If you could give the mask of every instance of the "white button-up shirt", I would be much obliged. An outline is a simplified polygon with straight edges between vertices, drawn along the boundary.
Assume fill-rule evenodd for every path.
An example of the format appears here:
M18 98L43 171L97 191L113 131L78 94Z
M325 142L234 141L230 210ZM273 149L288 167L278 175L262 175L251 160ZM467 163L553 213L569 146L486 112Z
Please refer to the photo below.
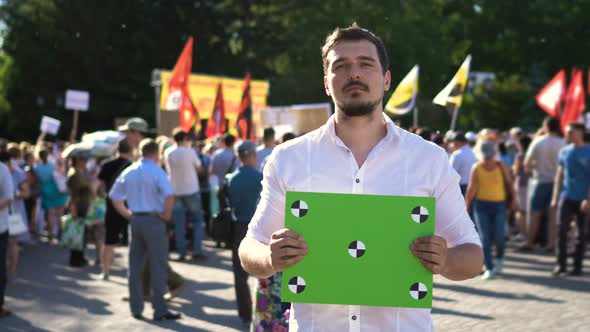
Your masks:
M453 152L450 157L450 163L460 176L460 185L467 185L469 182L471 171L474 164L478 161L471 147L467 143L459 149Z
M287 191L345 193L410 196L431 196L436 198L436 211L435 234L445 238L449 248L466 243L481 244L478 235L466 211L463 197L459 187L459 176L450 165L445 151L433 144L394 125L390 119L384 115L387 125L387 134L372 150L363 165L359 168L354 156L336 134L334 116L321 128L301 137L277 146L272 153L264 170L263 189L257 210L249 226L247 236L269 245L272 233L284 227L285 196ZM433 331L430 309L401 308L349 305L336 305L293 303L290 315L290 331Z

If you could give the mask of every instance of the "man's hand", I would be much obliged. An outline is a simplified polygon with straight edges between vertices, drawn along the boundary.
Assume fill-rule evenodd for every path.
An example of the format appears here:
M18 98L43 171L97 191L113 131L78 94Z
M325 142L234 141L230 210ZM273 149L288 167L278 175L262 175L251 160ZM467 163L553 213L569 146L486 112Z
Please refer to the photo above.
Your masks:
M163 214L162 212L159 216L164 222L169 223L171 221L172 217L172 213L170 212L166 213L165 211Z
M308 252L306 244L302 236L288 229L281 229L272 234L269 247L270 249L269 262L275 272L281 272L283 269L301 261Z
M581 202L580 211L584 213L587 213L590 206L588 199L586 199Z
M419 258L423 265L434 274L441 274L445 272L447 261L448 248L445 239L439 236L434 235L416 239L412 244L410 248L413 254L418 258Z

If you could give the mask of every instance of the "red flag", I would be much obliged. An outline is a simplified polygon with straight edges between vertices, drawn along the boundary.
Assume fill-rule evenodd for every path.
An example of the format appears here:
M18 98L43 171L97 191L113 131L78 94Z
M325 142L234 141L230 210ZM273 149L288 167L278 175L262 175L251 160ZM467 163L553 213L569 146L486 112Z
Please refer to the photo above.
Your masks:
M226 129L226 122L224 104L222 86L221 81L218 85L216 100L213 110L209 118L206 133L206 137L211 137L225 133Z
M572 71L572 77L565 100L565 105L563 114L561 118L561 123L562 131L565 131L566 126L570 123L578 121L585 110L585 97L583 79L583 71L575 68Z
M553 117L559 117L561 104L564 98L564 95L566 84L565 70L561 69L548 84L536 95L536 100L538 105L546 112Z
M243 139L247 139L254 140L254 131L252 113L252 107L250 91L250 82L251 78L250 73L247 73L245 77L244 85L241 103L238 110L237 127L239 137Z
M185 46L173 69L169 83L169 92L165 106L166 110L179 110L180 124L183 130L188 131L194 126L197 132L200 121L197 109L193 104L188 91L189 79L192 67L192 59L193 37L190 37Z

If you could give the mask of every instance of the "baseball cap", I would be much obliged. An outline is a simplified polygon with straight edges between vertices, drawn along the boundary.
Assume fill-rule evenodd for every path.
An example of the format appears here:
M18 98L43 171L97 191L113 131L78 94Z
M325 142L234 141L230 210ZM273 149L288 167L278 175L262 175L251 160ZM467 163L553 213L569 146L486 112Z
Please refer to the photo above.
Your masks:
M471 131L470 131L465 134L465 138L470 142L476 142L477 140L477 134Z
M248 140L244 140L239 143L236 149L238 154L240 157L244 157L251 153L256 152L256 145L250 141Z
M138 117L134 117L127 120L124 125L117 127L118 131L126 131L133 130L141 132L146 133L150 132L150 129L148 129L148 125L146 121L143 119Z

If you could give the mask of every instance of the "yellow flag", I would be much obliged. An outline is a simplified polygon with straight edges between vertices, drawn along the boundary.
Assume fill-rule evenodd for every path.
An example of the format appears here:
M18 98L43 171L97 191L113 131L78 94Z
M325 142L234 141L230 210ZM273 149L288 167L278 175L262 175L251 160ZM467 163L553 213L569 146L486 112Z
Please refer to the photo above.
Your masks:
M405 114L411 111L414 107L418 91L419 66L415 65L399 84L393 93L385 107L388 112L399 115Z
M433 103L444 106L461 106L463 94L466 88L467 82L470 66L471 59L471 55L468 55L459 69L455 75L445 88L434 98Z

